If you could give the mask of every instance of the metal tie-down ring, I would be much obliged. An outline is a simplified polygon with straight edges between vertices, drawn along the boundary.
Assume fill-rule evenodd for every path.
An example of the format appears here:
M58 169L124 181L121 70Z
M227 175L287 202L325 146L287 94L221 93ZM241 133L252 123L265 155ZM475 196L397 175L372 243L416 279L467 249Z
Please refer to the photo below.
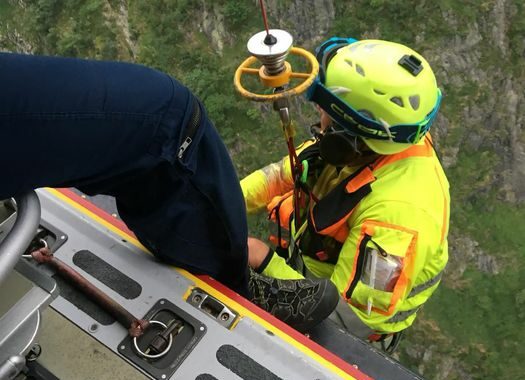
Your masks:
M49 246L46 240L42 238L39 238L39 243L41 243L43 245L42 248L49 248ZM32 258L32 255L30 254L23 254L22 257L27 258Z
M173 341L173 336L170 332L168 345L165 350L158 354L152 355L146 353L141 350L138 346L137 341L137 337L134 337L133 340L134 347L137 353L141 356L145 358L152 359L157 359L162 357L168 353L171 348ZM159 325L165 329L167 329L167 325L162 322L154 320L149 320L150 325L153 324Z

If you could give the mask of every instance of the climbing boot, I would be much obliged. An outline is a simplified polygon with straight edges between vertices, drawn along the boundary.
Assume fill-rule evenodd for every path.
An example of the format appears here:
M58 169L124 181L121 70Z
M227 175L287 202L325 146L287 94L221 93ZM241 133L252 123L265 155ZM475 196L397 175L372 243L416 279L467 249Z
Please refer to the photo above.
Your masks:
M251 301L277 318L299 331L303 332L307 331L328 317L336 307L339 299L338 291L334 284L330 281L326 279L314 279L282 280L264 276L250 270L249 289L251 293Z

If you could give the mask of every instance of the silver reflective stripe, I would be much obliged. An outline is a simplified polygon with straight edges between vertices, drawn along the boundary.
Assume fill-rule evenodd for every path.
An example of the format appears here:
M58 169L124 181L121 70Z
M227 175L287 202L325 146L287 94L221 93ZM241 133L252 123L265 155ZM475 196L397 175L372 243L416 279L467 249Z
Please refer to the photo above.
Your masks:
M412 289L407 298L413 297L417 295L427 289L431 287L440 281L443 272L441 272L429 280L424 283L417 286Z
M272 183L279 181L289 185L290 181L286 179L285 161L283 158L281 161L274 163L268 165L261 169L266 177L268 182Z
M429 280L424 283L417 286L412 289L407 298L413 297L419 294L425 290L431 287L440 281L443 272L441 272ZM403 321L407 319L418 311L421 306L405 311L400 311L398 312L388 320L385 322L390 323L394 323Z
M407 319L419 310L420 306L417 307L406 311L400 311L398 312L392 317L385 322L389 323L394 323L403 321Z

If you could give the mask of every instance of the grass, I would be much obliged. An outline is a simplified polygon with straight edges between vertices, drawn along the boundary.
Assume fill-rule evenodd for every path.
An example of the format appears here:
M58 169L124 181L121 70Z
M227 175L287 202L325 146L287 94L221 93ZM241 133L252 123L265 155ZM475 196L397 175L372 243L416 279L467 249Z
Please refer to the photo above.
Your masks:
M462 219L470 222L465 228L473 238L477 240L487 251L492 252L508 260L514 265L519 264L523 265L523 261L525 257L525 205L513 206L490 198L475 201L471 210L467 211L462 215Z
M453 357L471 372L476 379L492 378L497 379L516 378L521 369L521 365L517 358L525 358L525 348L521 343L525 337L525 332L521 327L524 323L523 313L517 308L525 306L516 302L516 296L523 288L522 273L525 268L521 265L516 267L507 269L496 275L483 274L473 268L466 272L464 279L468 281L469 286L461 289L452 289L442 286L433 299L425 308L425 313L433 319L447 338L449 344L441 347L442 355Z
M13 10L13 7L9 2L5 1L1 1L3 2L0 2L0 19L6 19L6 20L10 19L11 14Z

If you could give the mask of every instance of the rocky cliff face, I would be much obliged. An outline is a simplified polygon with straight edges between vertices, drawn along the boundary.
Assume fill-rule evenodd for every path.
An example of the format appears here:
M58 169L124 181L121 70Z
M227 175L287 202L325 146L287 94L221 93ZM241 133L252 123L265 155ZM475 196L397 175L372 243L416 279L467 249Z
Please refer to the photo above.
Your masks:
M335 5L333 0L295 0L286 2L275 0L267 0L268 12L275 20L275 28L285 29L289 31L293 34L296 45L316 46L315 44L321 42L328 34L335 18Z
M437 75L442 86L466 93L462 98L462 107L455 113L442 115L448 120L438 125L442 136L457 128L460 138L456 141L450 141L445 151L446 162L450 166L456 164L457 153L468 148L472 151L492 151L499 160L498 163L479 162L480 165L488 165L494 168L492 177L484 186L497 190L501 199L511 202L523 202L525 198L525 133L523 126L525 116L523 90L525 80L523 68L515 63L516 56L523 56L524 45L512 45L509 27L518 16L515 3L504 0L498 0L491 3L484 12L480 12L477 18L463 25L455 14L444 11L441 16L447 27L458 33L452 38L444 40L437 46L429 48L425 53L432 59Z
M434 135L442 150L444 166L449 167L456 165L459 151L467 147L474 151L489 151L495 153L497 163L479 163L493 167L491 178L479 184L479 191L498 190L501 199L511 202L525 202L525 99L522 94L525 83L525 70L514 62L517 56L523 58L525 49L525 37L522 33L512 44L513 32L509 27L521 17L514 2L506 0L484 2L476 11L475 17L463 18L451 10L440 10L440 14L434 14L451 33L443 38L432 36L433 45L425 41L429 31L422 30L409 45L420 51L432 64L440 85L444 90L444 111L434 127ZM293 31L297 42L312 47L328 36L336 19L336 2L332 0L283 1L269 0L268 11L277 21L278 26ZM381 31L380 20L362 31L360 38L396 38ZM447 92L462 93L459 97L447 97ZM447 106L449 100L462 103ZM360 9L353 7L352 11L359 15ZM451 133L457 138L446 138ZM356 30L349 24L348 30ZM419 7L426 6L424 1Z
M207 35L212 45L217 52L221 54L225 43L231 43L231 38L228 38L228 34L225 28L224 21L224 16L221 12L220 4L203 0L200 2L201 12L198 21L199 30Z
M514 61L517 56L524 57L525 41L511 42L513 31L508 29L518 17L522 17L513 1L496 0L485 2L475 9L475 14L468 17L450 9L439 9L439 13L433 15L449 33L445 36L429 36L424 27L414 40L406 42L424 55L432 64L440 85L444 93L443 111L433 129L434 137L442 153L443 164L447 168L456 166L459 154L464 150L495 153L492 163L480 161L479 165L492 167L490 178L485 178L473 186L472 192L497 191L500 199L513 203L525 201L525 133L524 129L525 109L523 90L525 83L525 72ZM337 20L337 0L293 0L287 1L267 0L267 11L272 21L270 27L286 29L293 34L296 45L311 49L328 36ZM205 6L200 24L219 52L222 48L226 34L214 6ZM360 38L396 38L381 31L381 23L393 20L378 20L367 28L362 29ZM357 15L361 9L353 2L345 5ZM348 31L355 30L349 20ZM396 14L391 14L392 19L396 19ZM425 1L418 7L425 7Z

